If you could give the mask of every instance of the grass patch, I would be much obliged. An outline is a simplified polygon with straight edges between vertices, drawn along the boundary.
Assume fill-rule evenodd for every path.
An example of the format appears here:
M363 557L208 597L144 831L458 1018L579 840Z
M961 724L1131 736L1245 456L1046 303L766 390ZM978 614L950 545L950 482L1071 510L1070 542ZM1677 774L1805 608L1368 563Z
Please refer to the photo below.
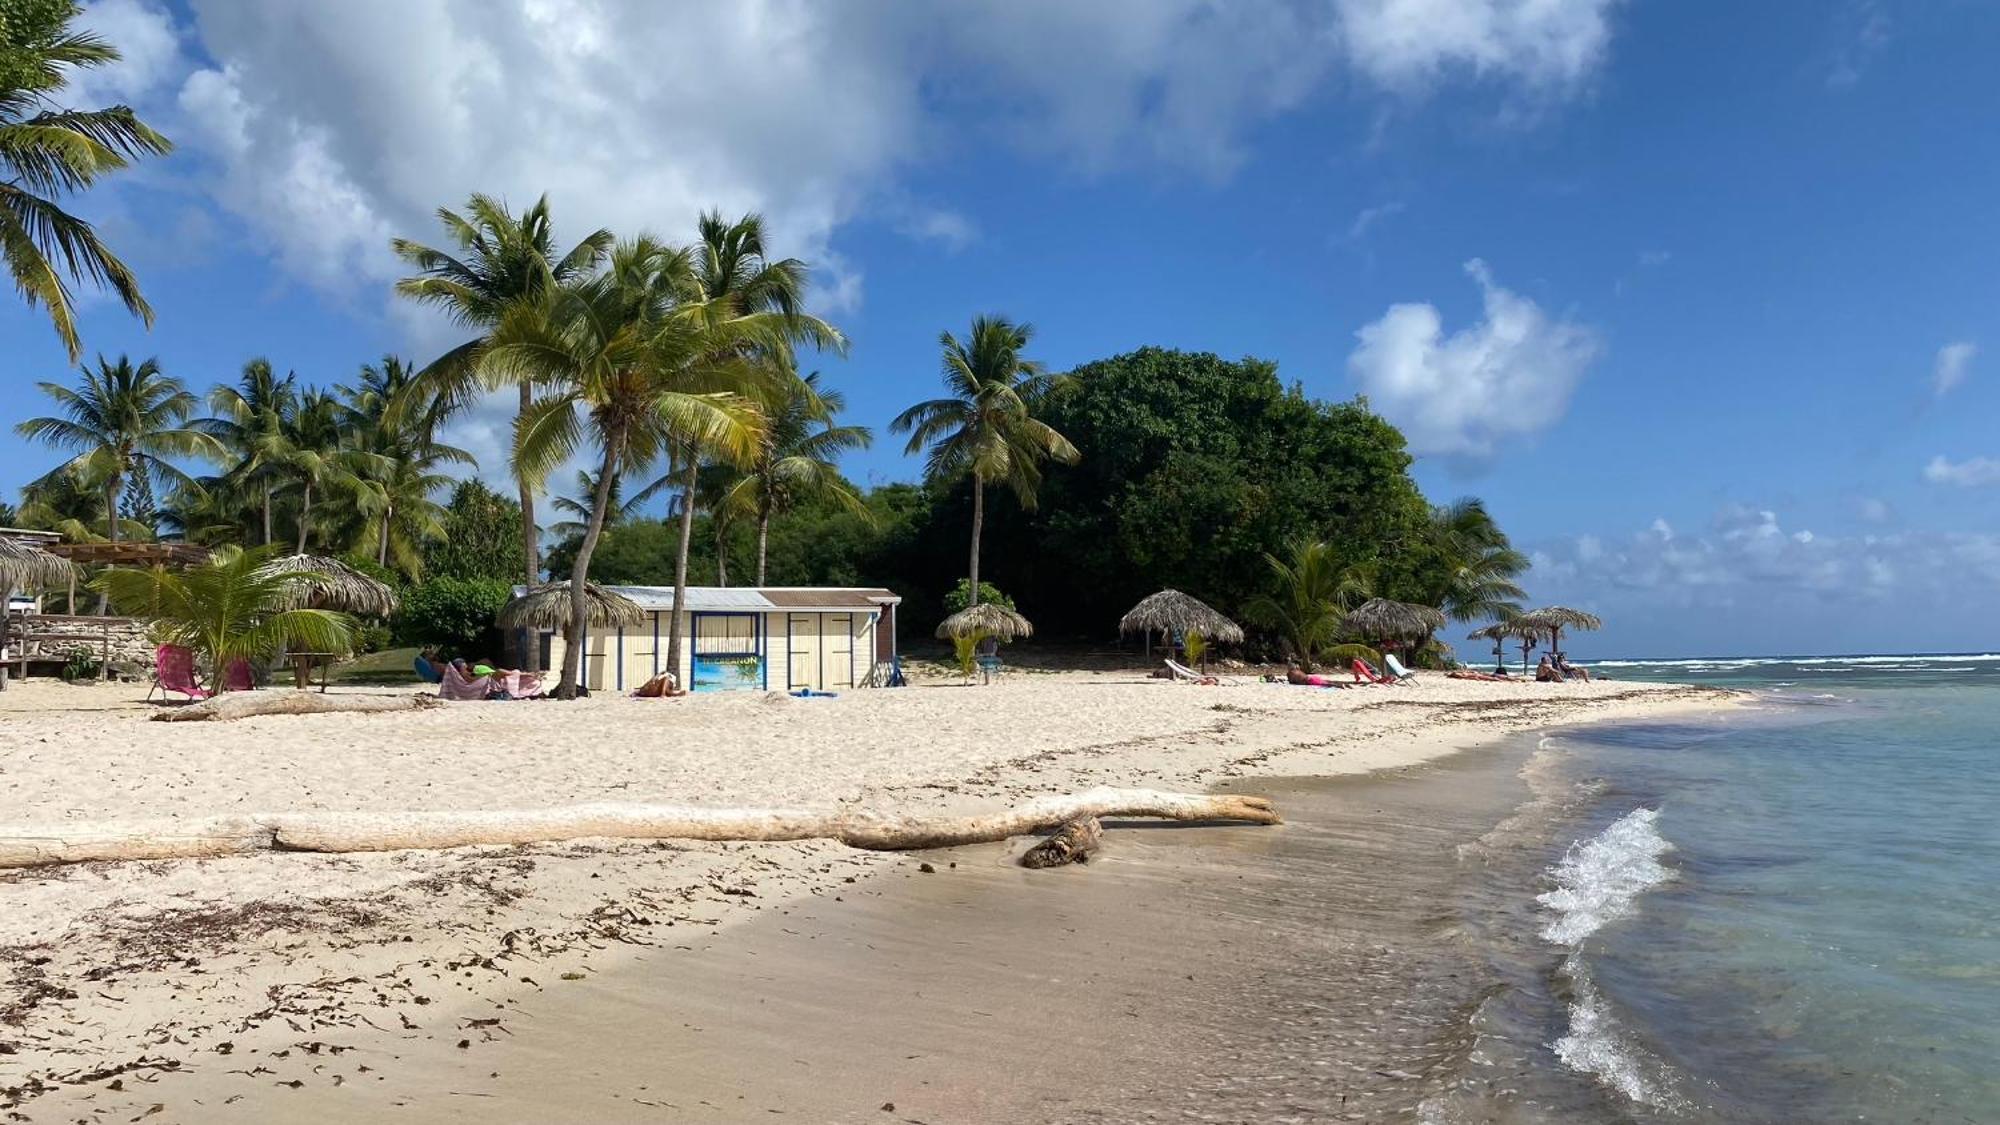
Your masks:
M418 682L413 664L419 650L413 646L387 649L364 655L353 660L336 665L329 673L329 682L352 685L406 685Z

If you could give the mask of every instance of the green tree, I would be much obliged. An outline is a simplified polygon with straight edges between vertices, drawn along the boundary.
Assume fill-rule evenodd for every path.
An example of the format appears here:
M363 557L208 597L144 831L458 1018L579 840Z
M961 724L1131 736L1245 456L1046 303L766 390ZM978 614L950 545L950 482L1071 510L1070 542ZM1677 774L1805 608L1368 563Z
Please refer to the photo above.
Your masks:
M102 511L108 537L113 543L121 539L119 495L135 473L149 473L154 479L191 484L189 476L168 459L175 457L218 457L222 448L202 428L186 425L199 402L178 380L164 374L155 358L135 366L124 355L114 364L100 356L95 368L82 368L80 384L74 388L47 381L38 385L57 405L61 413L27 420L15 428L20 435L75 454L39 482L55 483L55 478L90 479L103 491Z
M367 549L378 566L394 565L412 579L422 574L421 543L443 534L442 510L433 497L453 479L443 469L450 464L471 465L474 459L465 451L437 440L436 429L440 415L429 398L431 389L417 382L409 367L391 354L376 364L363 365L356 386L337 388L347 446L366 455L357 462L353 486L344 495L347 531L342 537L353 548Z
M267 359L260 357L246 363L235 386L218 386L209 393L209 408L213 416L198 424L227 449L226 473L209 492L226 490L254 497L261 517L261 544L274 542L273 516L274 492L284 481L281 462L287 428L299 405L296 374L277 375Z
M1284 558L1269 553L1265 557L1273 589L1252 599L1244 608L1249 619L1281 635L1303 670L1311 673L1316 658L1336 640L1344 613L1366 595L1365 583L1352 571L1342 569L1337 553L1324 541L1298 540L1291 544Z
M325 581L321 576L271 570L266 566L282 548L262 547L248 549L222 548L203 564L176 570L159 567L107 570L93 582L122 612L151 619L161 640L192 649L211 670L211 682L227 685L221 673L233 660L264 661L287 649L343 653L351 648L354 624L346 615L318 609L296 608L299 588Z
M793 349L800 344L841 351L846 340L828 323L803 311L809 269L798 258L774 259L767 253L761 216L752 213L730 222L714 211L699 218L697 242L689 249L689 271L682 298L713 322L735 328L672 374L671 386L680 394L722 394L754 404L792 370ZM680 536L676 554L675 605L684 605L700 468L706 459L741 464L755 455L750 449L725 448L691 431L669 445L678 473ZM667 666L679 668L684 615L676 611L670 620ZM762 431L761 417L753 428Z
M347 444L341 403L331 394L319 389L309 389L301 397L297 410L285 421L277 461L285 477L298 491L296 552L305 553L312 538L315 498L325 498L330 492L359 488L363 474L380 471L379 456L352 448Z
M973 498L969 582L975 596L980 587L980 546L984 523L984 489L990 482L1010 485L1024 510L1035 508L1043 460L1074 464L1081 456L1069 439L1034 414L1054 382L1041 366L1021 354L1034 334L1031 325L1016 325L1004 318L980 316L974 319L968 340L961 342L948 331L940 336L947 397L922 402L901 413L892 423L893 432L911 434L906 451L912 454L928 449L927 474L936 481L971 476Z
M443 648L451 652L490 656L497 651L499 634L494 622L500 610L512 597L511 580L498 578L469 578L432 576L404 592L392 628L402 643Z
M761 404L766 421L763 438L756 456L727 494L723 504L736 510L755 514L757 561L756 584L766 583L769 534L772 519L808 498L823 498L862 515L868 511L853 484L841 474L834 460L843 452L867 447L873 439L866 426L836 425L833 420L845 407L845 399L838 391L822 389L818 371L801 378L789 372L766 393Z
M423 570L427 581L440 577L493 579L508 584L518 582L523 571L520 509L514 500L499 494L476 479L459 482L450 494L441 519L441 534L423 545Z
M459 325L480 335L437 358L419 374L429 393L423 399L435 423L467 408L485 391L511 385L518 393L517 429L533 404L537 367L516 362L495 366L483 362L494 333L511 313L521 317L548 305L562 287L589 277L610 251L614 238L608 230L596 230L558 257L546 195L515 217L501 200L475 193L468 201L464 216L444 207L436 213L453 249L448 252L405 239L392 240L393 251L419 273L396 283L396 292L419 303L442 309ZM521 549L527 586L539 581L540 563L534 499L547 478L522 474L517 463L513 467L519 492Z
M732 375L714 356L744 356L769 341L758 318L734 315L710 303L686 303L687 255L643 237L616 247L604 274L561 290L550 302L509 311L490 339L482 362L512 378L544 381L550 390L528 410L517 433L514 461L534 479L542 479L590 442L598 452L597 486L570 576L573 617L568 629L558 697L573 699L578 682L590 560L605 525L611 484L625 472L656 463L668 449L714 449L745 458L754 450L760 421L753 404L740 396L709 388L729 385ZM698 364L713 374L691 388L687 369Z
M1521 614L1526 592L1513 580L1529 568L1529 558L1513 547L1480 499L1465 498L1433 508L1416 545L1421 557L1408 601L1441 607L1451 620L1462 622L1512 618Z
M127 309L150 326L154 316L129 268L102 242L92 225L65 211L60 203L141 157L166 154L173 146L125 105L85 111L63 105L63 95L73 75L118 61L120 52L94 34L71 27L82 8L70 0L12 0L0 7L0 250L20 294L29 304L44 307L72 362L82 356L71 287L76 280L112 290Z

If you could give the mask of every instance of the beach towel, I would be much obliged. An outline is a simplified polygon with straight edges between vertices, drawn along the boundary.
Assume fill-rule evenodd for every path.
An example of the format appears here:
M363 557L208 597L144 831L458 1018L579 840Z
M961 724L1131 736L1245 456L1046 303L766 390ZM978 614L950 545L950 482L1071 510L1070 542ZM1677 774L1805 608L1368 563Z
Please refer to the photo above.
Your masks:
M497 681L509 697L516 699L526 699L540 696L544 690L541 674L518 671L510 671L501 675Z
M441 699L459 701L486 700L492 694L494 686L489 677L466 678L455 664L448 664L443 667L438 695Z

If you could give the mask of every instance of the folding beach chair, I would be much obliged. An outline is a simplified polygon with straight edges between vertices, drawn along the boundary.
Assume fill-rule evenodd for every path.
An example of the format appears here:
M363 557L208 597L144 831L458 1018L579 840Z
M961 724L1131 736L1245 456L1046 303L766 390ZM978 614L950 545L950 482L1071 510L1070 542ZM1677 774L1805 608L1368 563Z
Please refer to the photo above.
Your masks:
M156 647L153 683L146 698L149 702L155 690L159 691L164 702L169 693L183 694L190 700L207 699L211 693L197 682L194 670L194 654L183 646L167 644Z
M1389 674L1396 682L1410 682L1417 678L1415 673L1402 665L1394 654L1390 653L1384 655L1385 663Z

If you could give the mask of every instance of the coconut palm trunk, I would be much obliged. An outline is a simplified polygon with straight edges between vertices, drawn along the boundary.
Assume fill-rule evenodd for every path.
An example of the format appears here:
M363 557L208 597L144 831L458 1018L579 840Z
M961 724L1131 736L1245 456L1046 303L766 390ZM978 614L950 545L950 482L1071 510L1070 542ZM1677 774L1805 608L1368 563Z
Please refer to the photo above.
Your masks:
M975 473L973 480L974 503L970 555L968 608L980 604L980 549L984 515L983 510L983 480Z
M298 523L297 553L304 554L306 550L313 491L311 481L307 480L303 484L302 503Z
M384 511L380 526L378 545L378 565L387 568L388 560L391 523L394 517L394 509L392 505Z
M591 514L574 561L570 582L571 614L565 629L564 667L556 693L559 699L574 699L580 682L583 630L589 610L586 591L588 567L604 528L612 483L616 478L619 451L623 440L622 432L615 431L606 435L606 450L592 504Z
M262 517L263 545L268 546L274 541L273 528L273 504L272 487L267 480L262 487Z
M699 475L699 457L691 450L684 454L687 463L681 494L680 530L678 542L673 614L670 623L667 668L678 680L682 642L682 621L688 618L684 611L696 489Z
M760 506L757 539L757 563L756 580L759 587L763 586L767 580L766 572L767 568L768 542L769 531L772 515L768 505Z
M107 515L107 530L110 542L116 545L120 540L120 530L118 514L118 504L122 488L122 473L112 473L105 483L105 492ZM108 593L101 591L95 613L100 616L108 615L109 610Z

